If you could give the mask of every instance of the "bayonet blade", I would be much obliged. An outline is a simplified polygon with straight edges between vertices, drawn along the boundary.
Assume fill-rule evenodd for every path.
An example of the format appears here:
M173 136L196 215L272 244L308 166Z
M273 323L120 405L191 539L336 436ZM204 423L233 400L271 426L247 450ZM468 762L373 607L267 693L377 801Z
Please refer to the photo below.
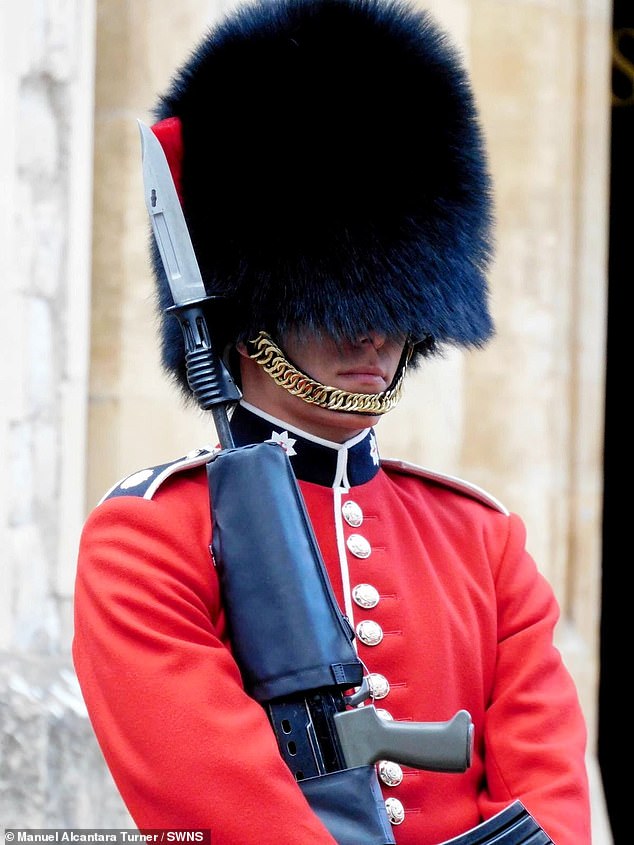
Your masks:
M137 120L141 136L143 177L145 200L155 238L175 305L179 306L201 300L207 295L182 209L163 148L149 126Z
M174 303L173 307L166 308L166 313L172 313L179 321L183 335L187 381L192 393L203 410L211 409L223 449L232 447L233 443L226 407L240 399L241 393L214 347L207 322L205 310L211 301L221 298L207 295L187 226L166 157L160 142L148 126L138 121L142 144L142 163L145 199L154 234Z

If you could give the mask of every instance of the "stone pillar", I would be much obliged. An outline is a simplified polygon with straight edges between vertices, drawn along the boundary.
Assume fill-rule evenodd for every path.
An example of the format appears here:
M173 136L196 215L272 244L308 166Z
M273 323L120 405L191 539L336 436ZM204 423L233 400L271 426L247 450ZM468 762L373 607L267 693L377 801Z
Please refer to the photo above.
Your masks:
M500 0L477 0L472 5L472 36L474 72L491 151L498 204L498 252L492 280L493 304L499 335L484 355L468 362L465 418L470 419L470 436L464 442L463 463L469 477L479 479L526 519L529 549L554 587L562 609L557 638L563 656L576 681L589 729L588 764L593 787L594 842L611 842L596 759L598 706L605 354L606 333L611 4L589 0L547 0L541 3Z
M125 819L98 750L71 666L72 600L77 543L84 516L90 277L93 91L95 8L91 0L63 3L24 1L0 6L0 46L2 201L0 205L0 254L2 258L2 307L0 311L0 453L4 457L0 485L0 541L3 557L3 581L0 595L0 741L2 746L0 816L5 827L55 827L105 824Z

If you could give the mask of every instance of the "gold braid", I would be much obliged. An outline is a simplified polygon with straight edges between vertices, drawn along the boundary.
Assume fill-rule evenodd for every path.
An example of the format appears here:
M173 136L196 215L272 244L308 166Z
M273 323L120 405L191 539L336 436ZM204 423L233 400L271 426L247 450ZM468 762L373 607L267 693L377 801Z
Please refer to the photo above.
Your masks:
M274 342L268 333L260 331L257 337L248 343L249 357L258 363L277 385L306 402L333 411L378 415L385 413L393 408L400 399L405 371L412 352L412 347L408 344L408 349L395 382L385 391L373 394L353 393L317 382L291 364L282 351Z

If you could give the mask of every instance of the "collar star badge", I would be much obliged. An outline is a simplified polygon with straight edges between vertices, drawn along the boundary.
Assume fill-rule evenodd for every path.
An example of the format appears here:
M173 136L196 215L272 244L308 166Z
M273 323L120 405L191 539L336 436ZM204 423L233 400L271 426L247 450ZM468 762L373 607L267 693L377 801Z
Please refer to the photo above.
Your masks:
M370 436L370 455L375 465L379 465L379 458L378 447L376 437L373 433Z
M293 448L296 442L296 439L290 437L288 431L285 431L280 434L274 431L268 441L280 445L285 451L289 458L297 454L294 448Z

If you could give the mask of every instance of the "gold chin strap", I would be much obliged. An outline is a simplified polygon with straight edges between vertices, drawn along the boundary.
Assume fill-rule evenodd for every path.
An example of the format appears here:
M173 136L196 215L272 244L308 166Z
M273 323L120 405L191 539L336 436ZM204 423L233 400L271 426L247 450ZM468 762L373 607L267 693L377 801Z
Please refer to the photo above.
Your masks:
M256 361L273 380L276 384L306 402L329 410L350 413L381 415L392 409L400 399L405 372L412 353L412 346L408 344L393 383L386 391L372 394L353 393L317 382L291 364L282 351L274 342L268 333L261 330L256 338L248 342L249 357Z

